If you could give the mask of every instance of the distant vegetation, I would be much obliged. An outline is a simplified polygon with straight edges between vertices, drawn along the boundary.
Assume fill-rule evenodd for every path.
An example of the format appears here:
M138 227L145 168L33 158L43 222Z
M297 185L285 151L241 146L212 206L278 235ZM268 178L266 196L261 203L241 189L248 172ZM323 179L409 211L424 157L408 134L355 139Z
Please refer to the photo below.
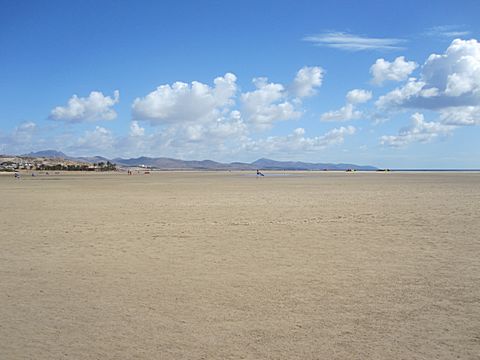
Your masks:
M110 161L94 163L87 163L55 158L51 159L45 158L19 157L7 158L0 158L0 171L34 170L39 171L114 171L117 169L117 165Z
M101 171L112 171L116 170L116 164L109 161L105 162L107 163L103 162L95 163L93 164L95 168Z
M36 166L36 170L44 170L48 171L48 170L52 171L54 170L58 171L62 170L69 171L116 171L116 164L109 161L105 162L107 163L103 162L96 163L89 165L91 164L52 164L50 165L40 164Z

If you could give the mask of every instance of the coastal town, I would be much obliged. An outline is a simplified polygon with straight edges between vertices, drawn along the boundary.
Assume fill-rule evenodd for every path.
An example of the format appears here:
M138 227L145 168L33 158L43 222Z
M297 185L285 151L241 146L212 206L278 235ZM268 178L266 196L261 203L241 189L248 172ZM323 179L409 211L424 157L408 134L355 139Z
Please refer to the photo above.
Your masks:
M109 161L103 162L103 161L95 163L83 162L61 158L38 157L24 156L16 156L0 155L0 171L7 172L13 172L21 170L50 171L112 171L117 169L116 164Z

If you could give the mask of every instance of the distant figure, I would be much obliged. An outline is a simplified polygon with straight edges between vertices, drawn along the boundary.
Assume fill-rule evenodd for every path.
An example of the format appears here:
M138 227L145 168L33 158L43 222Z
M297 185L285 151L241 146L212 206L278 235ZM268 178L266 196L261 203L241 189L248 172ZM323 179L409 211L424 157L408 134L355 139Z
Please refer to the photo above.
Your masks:
M15 179L20 179L20 174L17 172L16 171L14 175Z
M262 174L257 168L256 173L256 175L259 176L264 176L263 172Z
M32 172L31 176L34 177L36 176L35 173Z

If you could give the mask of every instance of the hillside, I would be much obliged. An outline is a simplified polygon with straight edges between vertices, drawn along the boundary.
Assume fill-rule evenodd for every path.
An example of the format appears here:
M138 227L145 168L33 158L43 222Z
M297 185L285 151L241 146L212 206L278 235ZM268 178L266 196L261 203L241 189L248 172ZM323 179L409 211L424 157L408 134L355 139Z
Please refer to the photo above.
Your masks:
M109 159L101 156L85 157L73 157L56 150L44 150L23 155L19 157L38 158L52 158L91 164L109 161L123 167L147 167L160 170L253 170L257 169L268 170L343 170L351 169L360 170L376 170L376 167L368 165L360 165L344 163L339 164L331 163L314 163L295 161L280 161L264 158L262 158L250 163L237 162L223 163L210 160L185 160L163 157L149 157L127 158L129 159L119 158Z

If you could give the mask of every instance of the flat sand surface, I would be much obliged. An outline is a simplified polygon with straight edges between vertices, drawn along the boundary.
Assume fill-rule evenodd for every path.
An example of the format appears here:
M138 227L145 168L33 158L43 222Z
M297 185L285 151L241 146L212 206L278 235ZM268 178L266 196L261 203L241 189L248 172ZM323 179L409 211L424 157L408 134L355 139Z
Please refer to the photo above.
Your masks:
M0 359L400 359L480 359L480 173L296 173L289 176L267 176L258 179L240 172L162 172L149 175L103 174L63 174L14 179L12 174L0 175Z

